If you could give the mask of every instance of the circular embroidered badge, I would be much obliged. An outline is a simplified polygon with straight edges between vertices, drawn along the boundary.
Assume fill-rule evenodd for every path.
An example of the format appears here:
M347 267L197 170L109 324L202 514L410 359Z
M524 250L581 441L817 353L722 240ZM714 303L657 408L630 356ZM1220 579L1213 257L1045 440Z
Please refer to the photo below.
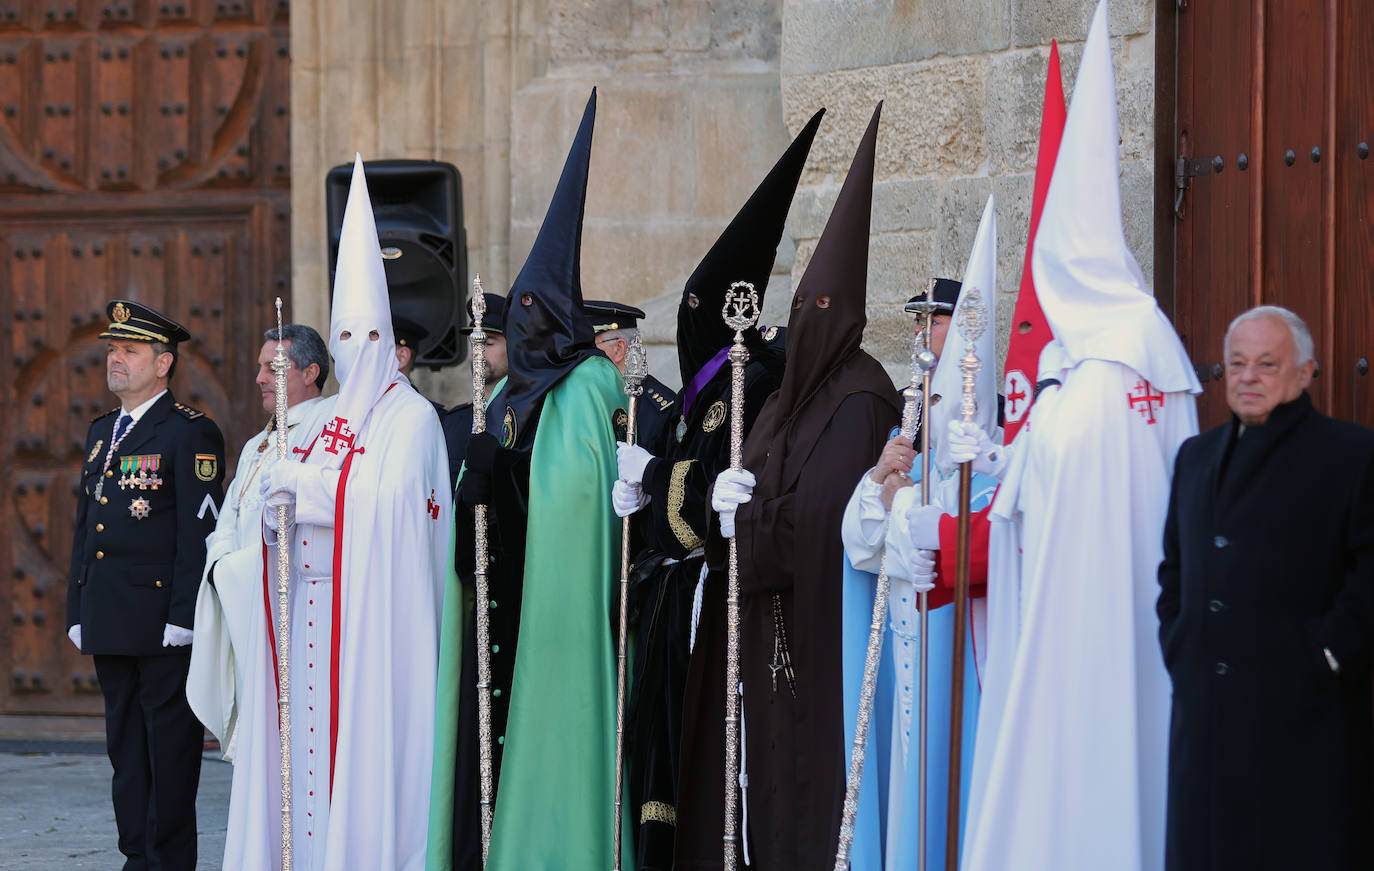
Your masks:
M702 423L703 432L709 433L719 428L726 418L727 412L726 406L723 400L717 400L708 408Z

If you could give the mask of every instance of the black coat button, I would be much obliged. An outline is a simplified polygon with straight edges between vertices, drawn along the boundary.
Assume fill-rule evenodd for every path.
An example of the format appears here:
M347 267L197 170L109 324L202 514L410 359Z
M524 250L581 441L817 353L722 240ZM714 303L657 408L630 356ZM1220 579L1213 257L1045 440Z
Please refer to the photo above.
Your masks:
M1218 613L1224 609L1224 603L1216 599L1214 599L1209 602L1208 607L1212 613Z
M1224 676L1229 673L1229 666L1224 662L1219 661L1215 663L1214 670L1217 675Z

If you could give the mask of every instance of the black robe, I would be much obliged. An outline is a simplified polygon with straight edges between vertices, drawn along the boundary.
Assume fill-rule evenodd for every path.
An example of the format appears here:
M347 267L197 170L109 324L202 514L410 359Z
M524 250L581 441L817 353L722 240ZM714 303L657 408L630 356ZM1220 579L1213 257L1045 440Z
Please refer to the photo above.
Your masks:
M492 499L487 511L489 568L488 573L491 692L491 723L493 778L493 803L498 790L505 726L508 717L522 601L531 452L498 448L494 460ZM453 868L459 871L481 871L481 823L475 608L464 629L454 796ZM465 600L475 599L475 562L474 513L472 507L455 499L455 569L462 584Z
M1160 642L1174 688L1170 735L1167 870L1324 871L1374 868L1374 764L1371 760L1371 661L1374 657L1374 432L1318 413L1305 395L1274 409L1265 425L1248 427L1238 439L1236 420L1184 442L1177 455L1159 579ZM1341 667L1339 676L1331 671L1322 650L1329 647Z
M693 599L704 556L699 553L709 526L709 488L718 473L730 465L730 367L726 363L694 399L681 441L676 434L682 408L681 396L673 405L666 425L663 454L650 461L645 471L644 490L652 497L637 526L647 546L638 560L633 577L631 616L635 655L627 734L631 811L636 828L636 867L642 871L664 871L672 867L677 826L702 813L720 815L709 806L683 811L678 796L684 728L683 701L690 670L696 667L689 650ZM759 343L745 368L745 432L782 379L782 353L766 349ZM681 763L695 765L689 752Z

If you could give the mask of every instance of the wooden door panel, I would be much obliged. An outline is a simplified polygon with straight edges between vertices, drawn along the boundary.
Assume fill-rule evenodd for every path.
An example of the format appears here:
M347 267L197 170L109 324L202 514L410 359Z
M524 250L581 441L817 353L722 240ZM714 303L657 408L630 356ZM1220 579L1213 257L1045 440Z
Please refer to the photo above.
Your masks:
M265 418L253 380L262 330L272 324L272 296L286 293L289 272L288 11L285 3L182 0L164 3L106 2L60 6L0 0L0 317L11 329L0 359L0 413L8 423L0 468L0 523L11 532L0 548L0 714L98 713L101 700L89 658L79 656L65 638L65 595L79 470L90 420L118 404L105 385L103 331L107 300L121 295L151 304L187 325L194 338L182 346L172 388L179 398L206 411L225 432L228 459Z
M1374 136L1374 70L1365 57L1374 41L1374 7L1361 0L1265 0L1223 0L1182 6L1160 3L1177 27L1177 79L1176 157L1223 157L1224 171L1192 179L1184 196L1185 218L1160 231L1173 233L1176 321L1201 375L1216 373L1226 324L1245 308L1263 303L1289 307L1307 321L1316 344L1319 375L1310 392L1320 409L1374 426L1374 384L1367 368L1374 362L1374 283L1368 261L1374 246L1374 167L1359 149ZM1209 383L1199 410L1204 427L1223 421L1227 414L1221 389ZM1238 172L1238 150L1248 155L1248 169Z
M1369 261L1374 251L1374 156L1369 155L1374 143L1374 73L1367 62L1337 64L1337 84L1335 136L1331 151L1335 174L1334 318L1338 355L1331 368L1335 414L1367 423L1374 422L1374 376L1368 373L1374 362L1374 269ZM1342 0L1336 32L1339 41L1338 59L1364 59L1374 42L1374 6L1365 0Z
M1249 105L1254 91L1253 12L1245 3L1218 6L1211 15L1181 18L1179 30L1180 49L1195 58L1199 54L1221 53L1231 60L1227 64L1202 67L1179 93L1179 146L1182 155L1212 161L1220 158L1222 171L1192 178L1183 206L1183 219L1179 224L1178 257L1191 265L1192 282L1207 292L1194 295L1178 314L1176 325L1205 389L1198 409L1203 420L1224 416L1226 407L1221 372L1223 335L1217 328L1247 306L1251 295L1249 228L1254 217L1254 126Z

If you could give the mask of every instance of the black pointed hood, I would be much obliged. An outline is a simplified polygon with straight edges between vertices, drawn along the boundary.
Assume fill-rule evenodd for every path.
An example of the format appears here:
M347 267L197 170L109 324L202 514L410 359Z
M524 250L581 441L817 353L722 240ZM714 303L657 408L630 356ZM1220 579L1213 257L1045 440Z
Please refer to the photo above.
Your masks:
M687 385L709 360L733 341L733 331L725 326L721 314L727 288L736 281L753 282L762 303L795 190L825 110L821 109L813 115L719 237L686 282L678 316L677 348L683 384ZM747 333L752 354L764 345L756 329Z
M882 104L877 104L812 257L795 290L786 336L787 364L780 388L769 400L745 443L745 466L762 473L760 485L766 495L776 495L787 491L839 404L853 392L873 392L900 409L897 392L880 364L860 348L866 323L866 284L876 139Z
M580 362L597 354L592 324L584 313L580 277L580 248L597 94L593 88L545 218L526 261L507 294L504 324L509 368L506 384L492 405L503 415L497 435L503 446L524 448L532 446L536 424L545 395Z

